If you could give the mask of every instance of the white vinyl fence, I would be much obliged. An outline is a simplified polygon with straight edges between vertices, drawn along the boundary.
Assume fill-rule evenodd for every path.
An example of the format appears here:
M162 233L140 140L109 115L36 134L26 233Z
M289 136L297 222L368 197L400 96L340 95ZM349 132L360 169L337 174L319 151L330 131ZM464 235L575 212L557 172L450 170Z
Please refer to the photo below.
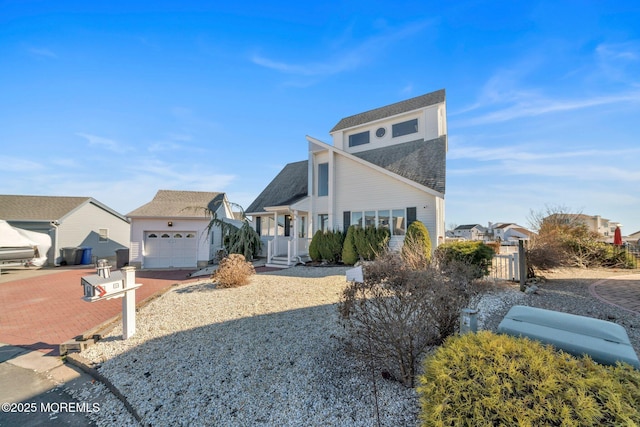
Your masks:
M495 280L508 280L517 282L520 280L519 257L518 252L508 254L503 254L495 255L493 259L491 274Z

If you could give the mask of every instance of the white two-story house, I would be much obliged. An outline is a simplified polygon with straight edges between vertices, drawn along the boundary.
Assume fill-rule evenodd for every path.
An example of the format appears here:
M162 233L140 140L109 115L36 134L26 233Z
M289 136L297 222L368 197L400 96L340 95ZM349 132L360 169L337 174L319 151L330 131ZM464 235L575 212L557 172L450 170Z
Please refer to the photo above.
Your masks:
M391 246L396 248L402 245L408 225L417 219L423 222L429 230L433 249L445 239L444 210L447 140L446 103L444 89L344 118L331 129L332 145L308 135L308 160L288 164L273 180L247 209L246 213L253 217L256 230L262 237L268 264L293 265L307 255L310 240L316 230L345 230L351 225L388 227L391 234Z

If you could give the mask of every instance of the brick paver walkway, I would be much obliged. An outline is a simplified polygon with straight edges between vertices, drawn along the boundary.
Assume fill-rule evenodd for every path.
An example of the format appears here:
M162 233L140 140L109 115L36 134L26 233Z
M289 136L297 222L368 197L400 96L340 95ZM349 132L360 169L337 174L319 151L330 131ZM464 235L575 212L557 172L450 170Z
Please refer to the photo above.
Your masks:
M606 303L611 304L630 311L640 314L640 274L631 274L633 275L618 276L601 280L591 285L590 290L595 297Z
M96 327L122 313L122 299L120 298L90 303L83 300L83 290L80 277L97 273L94 267L61 271L51 270L50 274L0 283L0 342L45 352L51 355L58 354L60 344ZM204 279L187 277L192 271L176 270L178 271L136 271L136 282L144 285L135 291L137 304L174 284Z

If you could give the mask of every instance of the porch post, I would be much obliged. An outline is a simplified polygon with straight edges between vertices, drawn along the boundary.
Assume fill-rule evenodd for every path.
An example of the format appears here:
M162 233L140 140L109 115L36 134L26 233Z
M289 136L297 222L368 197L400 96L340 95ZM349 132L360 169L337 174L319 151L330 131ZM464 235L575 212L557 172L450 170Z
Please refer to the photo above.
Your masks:
M298 240L299 242L298 233L299 221L298 214L298 210L294 210L293 213L293 240L294 238L293 247L293 256L296 257L299 255Z
M278 215L277 211L273 213L274 219L274 231L273 244L273 248L272 257L274 256L278 256Z

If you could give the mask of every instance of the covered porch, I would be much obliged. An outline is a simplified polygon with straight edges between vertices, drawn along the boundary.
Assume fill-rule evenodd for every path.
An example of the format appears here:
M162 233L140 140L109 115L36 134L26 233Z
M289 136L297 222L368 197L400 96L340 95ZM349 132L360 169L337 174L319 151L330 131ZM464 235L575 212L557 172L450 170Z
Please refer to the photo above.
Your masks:
M309 261L309 246L311 239L311 226L308 211L295 209L290 206L281 206L279 207L269 207L264 209L269 213L261 216L261 225L267 228L260 230L261 237L266 245L267 267L288 268Z

